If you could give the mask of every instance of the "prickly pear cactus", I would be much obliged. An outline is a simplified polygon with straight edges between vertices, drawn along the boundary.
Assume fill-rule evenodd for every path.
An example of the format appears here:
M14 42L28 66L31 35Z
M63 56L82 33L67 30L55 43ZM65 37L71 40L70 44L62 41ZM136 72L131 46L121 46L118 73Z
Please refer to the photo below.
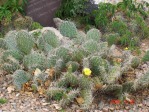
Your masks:
M14 50L18 49L17 44L16 37L17 31L9 31L6 35L4 39L4 40L6 43L8 49Z
M23 64L26 69L31 70L35 70L36 68L43 69L45 68L45 62L46 64L45 60L46 60L45 56L39 53L35 52L34 52L30 54L25 56L23 59Z
M72 101L79 96L82 98L83 98L84 102L81 106L83 109L87 109L91 105L93 98L91 88L91 80L90 82L89 78L82 76L82 74L80 74L79 78L76 74L72 73L73 68L72 68L71 64L68 68L68 70L59 80L55 82L54 87L50 87L47 92L47 94L50 98L54 97L54 92L55 94L57 93L64 92L62 99L61 99L59 104L64 108L69 105Z
M100 31L97 29L92 29L88 31L87 34L87 40L92 39L95 41L100 41L102 35Z
M5 39L0 38L0 48L5 49L7 49L7 45L5 41L3 40Z
M77 29L74 23L73 23L69 21L64 21L64 22L60 24L59 29L62 35L67 37L72 38L76 37L77 33Z
M34 44L33 38L31 36L27 31L19 31L16 36L17 45L20 51L26 54L29 54L30 53L32 48L33 48Z
M18 69L20 68L19 62L12 57L9 57L9 59L7 59L7 62L4 62L1 67L2 69L8 73L12 73Z
M43 38L45 41L47 43L53 47L54 47L54 48L59 46L60 44L60 40L59 42L57 35L56 37L55 33L49 30L50 31L46 31L43 35Z
M17 60L22 60L23 58L23 53L17 50L8 50L4 51L2 55L2 59L5 61L8 61L6 60L10 58L8 57L12 57L16 59Z
M8 73L13 74L14 84L19 90L22 88L23 84L32 79L32 87L38 88L39 86L43 87L47 80L53 81L47 90L47 94L50 99L57 99L61 102L58 103L64 108L72 102L77 101L77 97L83 99L82 104L79 104L82 109L89 109L92 103L93 99L93 94L98 91L103 94L107 94L109 93L118 98L123 98L123 93L127 92L128 93L139 89L142 87L148 87L149 83L148 72L141 77L132 81L125 80L121 83L118 81L123 80L123 76L130 70L135 70L135 68L139 66L141 61L138 57L133 56L129 50L122 51L117 54L114 54L117 49L114 44L109 48L107 42L102 42L101 37L102 35L98 29L92 29L85 34L85 33L77 31L76 26L71 22L67 21L63 21L59 26L60 32L62 35L67 37L58 36L54 31L50 31L39 29L41 34L38 36L32 36L33 34L26 31L12 31L7 34L4 39L0 40L1 46L4 51L0 59L0 67ZM142 63L148 59L148 52L143 59ZM34 73L32 78L29 77L30 73ZM39 80L41 81L39 84Z
M21 89L23 85L24 84L30 80L31 76L31 75L22 70L18 70L14 72L13 75L13 82L17 89L20 90L21 90Z
M80 64L74 61L69 61L66 65L67 67L72 66L72 72L74 72L78 70L80 65L78 65Z

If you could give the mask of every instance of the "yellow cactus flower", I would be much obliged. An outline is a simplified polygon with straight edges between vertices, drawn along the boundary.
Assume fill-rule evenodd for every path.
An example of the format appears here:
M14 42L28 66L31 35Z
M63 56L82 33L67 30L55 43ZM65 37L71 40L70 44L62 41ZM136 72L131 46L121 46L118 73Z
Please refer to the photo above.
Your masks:
M128 47L126 47L125 50L128 50Z
M83 70L83 74L87 76L90 76L92 71L88 68L84 68Z

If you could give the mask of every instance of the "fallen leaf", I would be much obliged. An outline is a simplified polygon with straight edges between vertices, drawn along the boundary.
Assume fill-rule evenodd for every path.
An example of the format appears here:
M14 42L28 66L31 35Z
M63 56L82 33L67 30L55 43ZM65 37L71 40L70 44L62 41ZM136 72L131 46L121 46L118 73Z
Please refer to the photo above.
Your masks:
M101 84L95 84L95 89L98 90L102 88L104 86Z
M45 89L40 87L38 88L38 92L41 96L42 95L45 93Z
M9 86L7 89L8 93L12 93L15 89L15 87L13 86Z
M23 83L22 91L32 91L31 84L32 83L28 82L24 84Z
M56 110L60 110L63 109L59 106L61 105L55 104L52 105L54 106Z
M51 81L49 80L48 80L43 84L47 87L49 87Z
M26 95L33 97L33 93L31 92L25 92Z
M77 98L76 99L77 103L79 104L83 104L84 103L84 99L81 97Z
M55 73L55 69L53 68L49 69L48 69L44 72L47 73L50 77L54 77L53 76Z

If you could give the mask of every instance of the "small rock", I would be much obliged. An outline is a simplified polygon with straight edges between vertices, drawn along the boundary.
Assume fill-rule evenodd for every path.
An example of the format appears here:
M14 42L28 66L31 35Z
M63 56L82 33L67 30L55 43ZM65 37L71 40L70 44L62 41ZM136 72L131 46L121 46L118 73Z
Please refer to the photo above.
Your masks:
M76 112L84 112L81 110L76 110Z
M138 104L138 107L142 107L144 105L142 104Z
M94 112L101 112L99 110L95 110Z
M51 103L42 103L43 106L49 105Z
M126 106L125 109L128 110L131 108L128 106Z
M49 110L45 108L43 108L43 110L44 112L48 112Z
M103 110L102 108L103 112L108 112L108 108L103 108Z
M112 107L108 108L112 111L114 111L114 108Z
M11 112L16 112L16 110L14 109L12 109Z
M115 109L118 110L120 109L120 106L116 106Z
M15 95L17 96L16 97L20 96L20 93L19 93Z
M53 106L54 106L56 110L61 110L62 108L57 104L53 104Z

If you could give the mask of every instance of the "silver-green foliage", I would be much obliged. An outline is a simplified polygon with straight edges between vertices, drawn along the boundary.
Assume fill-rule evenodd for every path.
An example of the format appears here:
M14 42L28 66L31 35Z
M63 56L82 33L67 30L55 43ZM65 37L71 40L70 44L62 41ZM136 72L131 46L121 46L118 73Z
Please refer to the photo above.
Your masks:
M68 21L66 21L61 24L59 28L61 33L70 38L64 38L60 43L60 39L51 31L46 31L36 39L33 39L27 31L9 32L4 39L0 41L0 42L5 43L2 46L6 44L8 50L5 50L1 59L2 63L1 67L5 70L10 73L14 73L14 83L18 89L21 89L22 85L30 79L27 72L33 72L36 68L41 69L42 73L34 75L33 80L33 85L38 88L38 80L40 80L44 83L46 77L48 77L48 73L44 73L46 69L55 71L51 74L56 78L47 91L47 95L51 98L56 97L55 94L63 93L60 102L60 106L65 107L75 100L73 98L80 97L84 99L84 103L79 106L84 109L88 109L92 103L94 90L92 85L105 85L98 89L105 93L112 93L116 96L120 98L123 93L131 91L139 88L148 86L148 73L139 79L135 80L134 82L130 82L126 81L125 83L121 84L118 83L118 79L120 79L123 73L128 71L130 69L136 68L140 63L137 57L132 56L129 51L122 52L124 53L119 56L112 56L110 50L114 51L115 47L108 48L108 42L100 42L101 35L100 31L96 29L91 29L86 35L80 32L78 32L74 24ZM81 73L83 68L88 68L92 71L91 76L85 76ZM113 60L120 58L121 61L117 62ZM144 56L148 59L148 55ZM128 84L131 87L127 88ZM25 71L19 69L24 69ZM93 79L98 79L96 81Z
M46 63L45 59L46 60L45 56L42 54L35 52L34 52L30 54L25 56L23 60L23 64L25 67L26 68L29 70L35 70L36 68L43 69L45 68Z
M149 71L146 72L148 73L146 73L138 79L135 80L134 85L135 86L133 86L135 90L147 87L149 87Z
M69 61L66 65L67 67L72 66L72 72L73 72L77 71L80 65L78 65L80 64L74 61Z
M34 41L31 35L26 31L19 31L16 36L17 43L18 49L22 52L26 54L29 54L31 51L34 45Z
M9 73L12 73L16 70L20 68L19 62L14 58L13 57L9 57L8 59L7 57L7 62L3 62L3 65L2 63L1 68L5 71Z
M16 59L17 60L22 60L23 58L23 53L17 50L5 50L2 55L2 59L5 61L8 61L6 60L10 58L8 57L12 57Z
M94 28L94 29L89 30L87 33L87 40L92 39L95 41L99 42L101 38L102 35L100 31L99 30Z
M9 31L6 35L4 39L7 45L7 48L13 50L14 50L18 49L17 45L16 38L17 31Z
M89 40L83 44L83 48L90 53L93 53L98 52L99 48L98 43L96 41L92 40Z
M64 73L64 74L60 79L55 82L54 81L54 86L50 87L47 92L47 93L49 97L53 97L54 92L55 93L59 93L62 91L60 90L65 91L62 98L60 102L60 104L62 107L66 107L68 105L73 101L74 101L74 97L75 99L78 95L79 96L83 98L85 102L84 101L82 105L81 105L83 109L88 109L91 104L93 99L92 92L92 84L88 77L86 77L81 74L78 77L77 74L72 73L73 67L72 69L72 65L69 65L68 70L68 72Z
M69 21L64 21L64 22L60 24L59 29L62 35L67 37L72 38L76 37L77 33L77 29L74 23Z
M22 70L18 70L14 72L13 75L13 82L17 89L20 90L21 90L21 89L23 85L24 84L30 80L31 76L31 75L26 72Z
M60 44L60 42L58 38L55 34L55 33L49 30L47 31L43 34L43 38L45 41L47 43L53 47L54 47L54 48L59 46Z
M58 47L60 48L57 48L55 52L57 53L55 53L57 57L62 59L67 62L69 59L70 58L71 58L69 54L69 50L67 48L63 47Z
M4 39L0 38L0 48L5 49L7 49L7 45Z
M78 90L72 90L67 94L66 94L62 100L60 102L61 107L65 107L69 105L77 96L78 94L79 96L80 91Z

